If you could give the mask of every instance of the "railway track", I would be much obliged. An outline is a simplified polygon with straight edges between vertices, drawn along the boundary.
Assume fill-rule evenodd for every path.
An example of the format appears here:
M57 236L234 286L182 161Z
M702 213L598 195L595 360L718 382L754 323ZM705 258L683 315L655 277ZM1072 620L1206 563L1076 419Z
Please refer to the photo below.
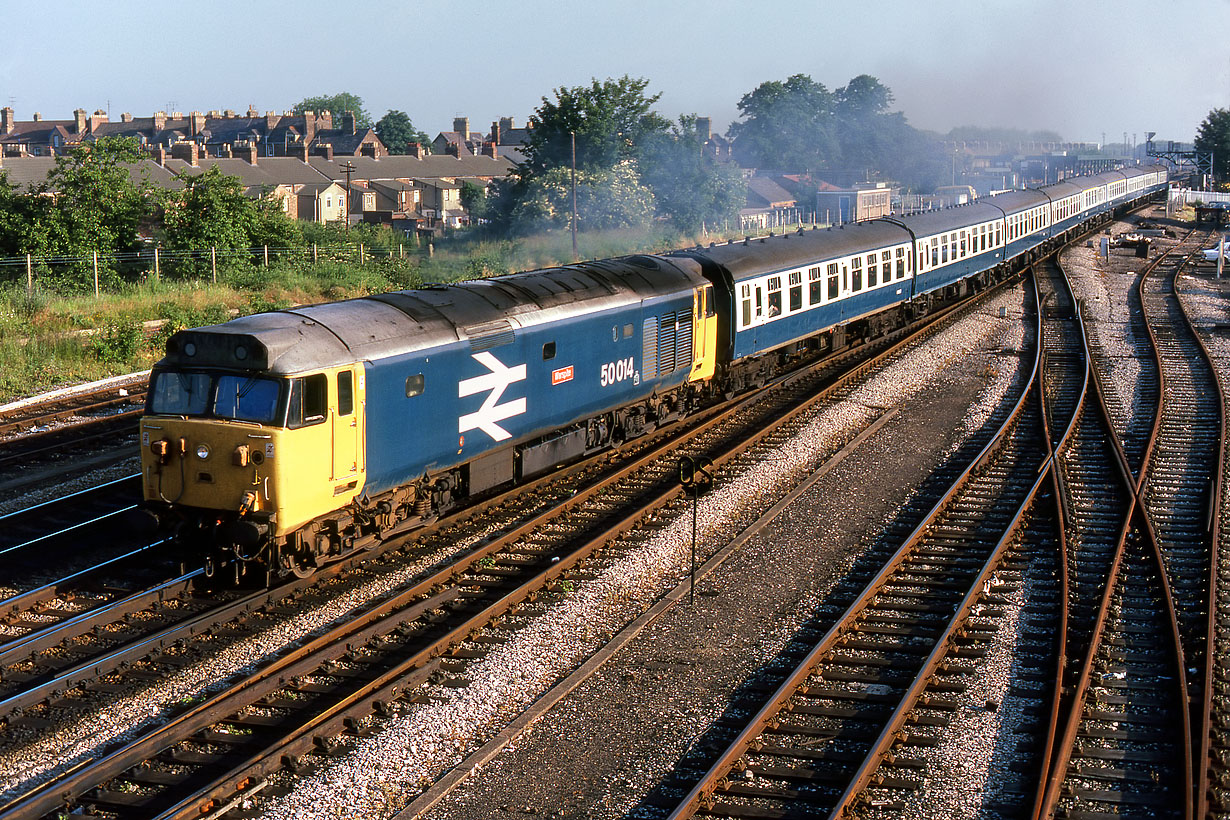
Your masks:
M831 628L822 636L671 814L671 819L696 816L766 817L821 814L840 817L854 806L880 805L894 798L872 792L915 791L921 788L920 763L910 748L933 743L931 728L946 725L955 706L951 695L963 691L964 662L984 652L988 627L973 619L996 609L1002 589L993 579L1015 570L1009 560L1017 528L1047 476L1048 449L1040 410L1040 355L1012 413L989 445L969 464L947 493Z
M191 814L241 795L311 749L333 747L338 732L362 732L373 710L384 709L433 674L451 675L450 667L474 650L463 643L480 628L514 609L553 585L575 583L568 573L586 573L585 566L620 533L628 532L680 497L673 455L680 451L710 455L719 468L759 442L776 440L815 402L864 374L876 363L870 361L830 388L832 364L782 380L771 400L736 402L679 439L648 447L633 462L587 482L576 479L564 482L563 492L528 522L524 514L504 519L493 505L468 521L487 530L464 555L348 617L346 625L274 659L242 683L170 718L162 727L65 777L41 784L0 811L0 817L38 815L71 803L134 816ZM443 527L415 539L426 550L431 540L456 538ZM206 753L180 754L176 750L210 750ZM454 656L448 664L439 659L450 650Z
M117 458L114 452L131 450L130 437L135 441L136 423L144 407L146 383L143 379L120 384L108 383L95 389L60 394L43 401L15 403L0 413L0 473L14 473L33 464L42 465L41 473L46 477L70 473ZM29 479L23 476L0 483L0 491L21 488Z
M1173 599L1161 579L1159 557L1138 500L1138 480L1129 455L1114 433L1114 417L1124 424L1123 408L1110 409L1103 377L1109 368L1093 366L1094 391L1086 391L1069 443L1056 454L1065 525L1066 587L1065 662L1057 670L1057 695L1047 728L1045 777L1038 784L1032 817L1190 816L1191 734ZM1058 286L1071 294L1065 276L1054 277ZM1149 452L1146 444L1137 455L1143 461Z

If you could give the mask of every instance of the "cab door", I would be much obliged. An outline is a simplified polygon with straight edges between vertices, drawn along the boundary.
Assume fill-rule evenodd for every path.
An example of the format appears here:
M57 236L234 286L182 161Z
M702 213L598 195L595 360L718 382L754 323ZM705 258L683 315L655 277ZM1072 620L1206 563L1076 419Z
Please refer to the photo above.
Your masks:
M354 477L359 471L358 455L359 450L358 393L354 370L344 369L337 372L334 377L335 391L335 401L333 417L333 481Z

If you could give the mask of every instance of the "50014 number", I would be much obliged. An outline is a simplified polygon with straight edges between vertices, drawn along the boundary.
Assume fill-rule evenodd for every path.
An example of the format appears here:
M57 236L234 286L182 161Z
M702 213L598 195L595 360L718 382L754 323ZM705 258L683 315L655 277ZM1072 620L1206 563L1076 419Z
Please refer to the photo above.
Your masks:
M634 373L634 361L632 356L618 361L605 364L601 366L601 385L605 387L632 378Z

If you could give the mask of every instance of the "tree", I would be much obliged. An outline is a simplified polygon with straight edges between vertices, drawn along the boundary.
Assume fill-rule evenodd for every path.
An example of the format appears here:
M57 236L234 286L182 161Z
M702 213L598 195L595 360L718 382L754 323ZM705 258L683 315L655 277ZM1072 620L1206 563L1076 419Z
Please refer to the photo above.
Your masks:
M1215 179L1224 182L1230 179L1230 109L1218 108L1212 110L1199 126L1194 146L1197 151L1213 153L1213 172Z
M479 219L486 219L488 211L488 198L486 188L467 180L462 182L459 196L461 204L473 222L477 223Z
M579 226L584 229L599 229L646 226L654 216L654 194L640 182L633 162L629 160L617 164L611 170L577 171L577 207ZM567 227L571 219L571 171L567 168L554 168L527 181L509 209L509 223L514 232L527 234L549 229Z
M767 81L743 96L737 105L743 121L732 123L729 133L741 162L747 166L799 170L835 167L840 163L840 149L835 136L834 112L837 101L832 93L806 75L796 74L783 81Z
M301 115L306 111L312 111L318 113L325 111L331 112L336 118L347 112L352 112L355 116L356 127L365 128L372 126L370 114L363 108L363 98L348 92L341 92L336 94L315 96L306 98L295 105L292 109L293 113Z
M646 142L654 135L666 132L671 123L651 110L661 95L646 96L647 80L625 76L617 80L592 81L590 85L556 89L554 101L542 97L542 104L530 118L529 138L525 150L526 159L517 169L518 176L524 180L552 169L571 166L573 132L576 139L577 169L595 172L610 171L623 161L636 158Z
M408 144L415 143L426 146L431 144L430 138L423 132L416 129L406 113L398 110L389 110L375 125L376 133L392 155L399 155L406 154Z
M875 78L865 74L851 79L847 85L835 93L836 114L848 122L886 113L893 99L892 92Z
M640 163L643 181L652 189L660 213L668 217L675 226L684 231L696 231L704 225L715 225L734 218L746 201L746 184L739 169L731 164L719 162L704 150L704 143L697 127L697 115L683 115L669 132L654 139L645 150Z

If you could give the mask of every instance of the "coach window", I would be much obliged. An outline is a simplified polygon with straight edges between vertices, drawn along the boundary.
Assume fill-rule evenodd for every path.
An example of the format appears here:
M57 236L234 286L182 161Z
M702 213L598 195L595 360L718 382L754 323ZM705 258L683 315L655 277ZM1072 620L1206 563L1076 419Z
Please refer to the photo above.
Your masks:
M850 290L853 292L861 291L863 282L862 271L862 258L857 256L852 258L851 263L851 277Z
M342 371L337 374L338 410L338 415L343 416L350 415L353 411L353 371Z
M952 260L956 262L957 256L958 244L957 246L958 234L954 231L950 236L950 252Z
M779 316L782 311L781 276L769 277L768 284L768 317L774 317Z
M789 273L789 282L790 286L789 295L789 310L793 312L802 309L802 295L803 291L802 284L802 271L797 271Z
M939 265L939 251L938 246L939 242L938 238L934 237L931 240L931 257L930 266L934 268Z
M967 237L967 232L963 230L960 233L960 255L963 259L968 254Z
M877 284L878 276L877 254L873 253L867 255L866 259L867 265L867 288L873 287Z
M882 273L883 281L888 282L892 277L892 253L888 250L881 251Z
M425 386L424 375L420 373L407 378L405 386L405 392L407 397L413 397L423 394Z
M906 256L904 248L896 248L896 279L902 279L905 275Z
M996 223L995 228L995 238L994 242L995 246L1000 246L1002 243L1002 223Z
M941 262L946 264L949 260L949 252L948 235L943 235L941 238Z
M292 379L289 402L287 426L291 428L300 428L325 421L327 411L327 378L323 373L301 378Z
M828 298L830 301L839 298L838 264L831 263L827 266L828 286Z
M745 284L741 286L742 318L742 323L743 327L749 327L752 321L751 308L751 300L750 295L751 289L750 285Z
M550 360L554 358L556 354L556 343L552 341L544 344L542 348L542 357L544 361Z
M820 305L823 300L823 281L820 267L811 267L808 272L809 282L809 305L812 306Z

